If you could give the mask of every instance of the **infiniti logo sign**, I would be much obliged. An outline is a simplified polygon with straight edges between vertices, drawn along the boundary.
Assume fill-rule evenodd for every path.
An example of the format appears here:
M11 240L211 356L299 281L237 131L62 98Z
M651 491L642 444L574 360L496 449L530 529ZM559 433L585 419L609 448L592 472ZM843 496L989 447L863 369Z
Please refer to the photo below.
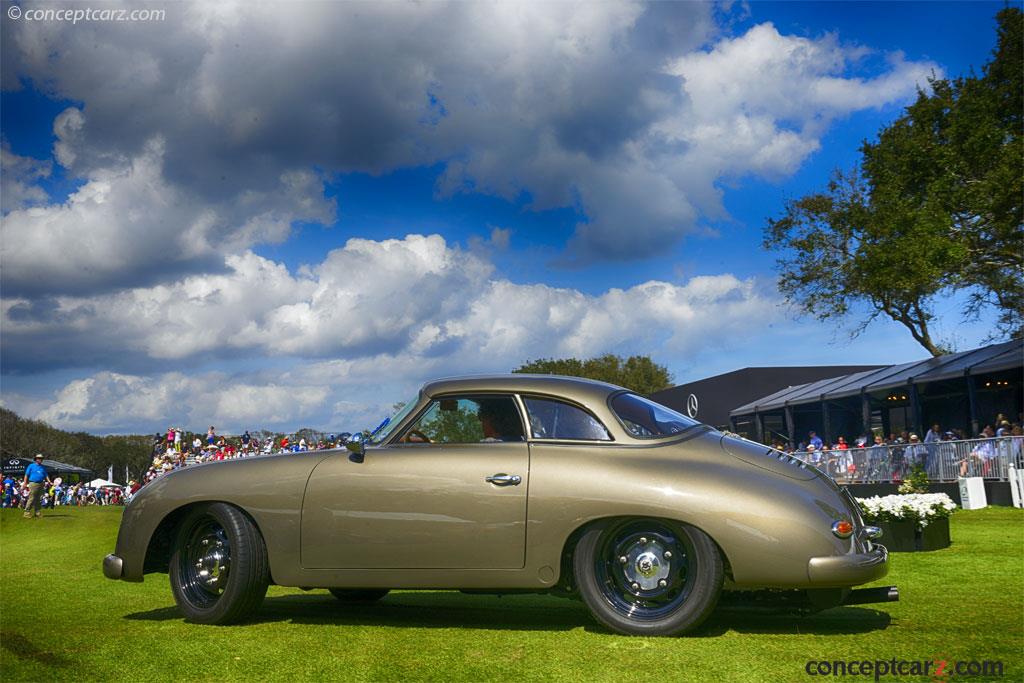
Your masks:
M697 395L690 393L687 399L686 409L688 416L692 418L696 418L698 411L699 406Z

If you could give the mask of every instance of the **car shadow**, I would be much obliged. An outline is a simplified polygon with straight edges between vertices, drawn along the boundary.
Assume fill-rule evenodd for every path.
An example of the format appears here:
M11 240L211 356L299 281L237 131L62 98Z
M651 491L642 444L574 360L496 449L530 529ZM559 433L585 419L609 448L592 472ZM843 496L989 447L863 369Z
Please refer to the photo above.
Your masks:
M821 635L856 634L884 630L891 624L891 616L886 612L860 607L847 607L843 606L807 615L782 612L747 611L741 608L723 608L716 611L693 635L699 637L714 637L730 631L748 634L766 634Z
M393 593L372 604L342 603L329 594L316 590L310 593L268 597L250 623L288 622L298 624L348 626L383 626L413 628L469 628L489 630L566 631L582 627L589 632L614 635L611 631L595 623L588 610L581 602L552 596L534 595L469 595L451 591L422 591ZM715 637L731 630L743 633L806 634L853 634L886 629L892 620L887 613L856 607L841 607L809 616L775 613L749 613L733 609L716 611L691 637ZM143 621L183 620L177 607L171 606L125 615L125 619Z
M66 658L52 651L43 649L44 646L39 645L20 633L13 631L5 630L0 638L0 649L18 657L29 660L42 665L57 667L67 667L72 663Z

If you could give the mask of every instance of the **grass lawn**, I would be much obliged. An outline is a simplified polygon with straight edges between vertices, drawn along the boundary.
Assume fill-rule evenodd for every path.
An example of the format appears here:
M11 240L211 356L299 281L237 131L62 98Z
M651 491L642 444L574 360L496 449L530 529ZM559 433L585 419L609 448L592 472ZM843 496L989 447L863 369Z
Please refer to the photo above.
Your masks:
M896 584L902 593L900 603L838 608L807 617L719 611L695 636L669 639L622 637L598 627L580 602L545 596L476 596L450 592L396 592L374 606L344 607L326 592L272 587L256 622L231 628L184 624L174 605L166 575L149 575L142 585L110 581L102 577L101 559L113 549L121 511L118 507L52 510L40 520L23 520L18 511L3 510L0 519L0 670L3 680L332 680L533 680L784 681L843 680L829 676L809 677L803 669L808 660L892 659L1003 660L1005 680L1024 681L1024 511L1004 508L957 512L952 519L953 546L942 551L893 555L892 571L879 585Z

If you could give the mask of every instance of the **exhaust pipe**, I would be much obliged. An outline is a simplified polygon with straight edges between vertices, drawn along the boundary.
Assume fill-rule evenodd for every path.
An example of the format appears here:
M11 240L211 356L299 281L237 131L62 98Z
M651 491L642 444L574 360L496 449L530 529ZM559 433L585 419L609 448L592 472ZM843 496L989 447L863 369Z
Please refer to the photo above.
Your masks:
M896 586L855 589L851 590L844 599L842 604L849 605L890 602L895 602L899 601L899 592Z

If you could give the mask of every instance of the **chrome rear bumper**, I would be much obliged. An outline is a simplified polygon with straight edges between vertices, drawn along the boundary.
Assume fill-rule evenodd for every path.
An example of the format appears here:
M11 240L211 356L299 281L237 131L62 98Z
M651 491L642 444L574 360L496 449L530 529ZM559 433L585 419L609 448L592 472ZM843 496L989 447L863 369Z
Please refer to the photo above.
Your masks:
M873 545L872 549L865 553L810 558L808 565L808 576L813 586L851 586L871 582L888 574L888 551L883 545Z

